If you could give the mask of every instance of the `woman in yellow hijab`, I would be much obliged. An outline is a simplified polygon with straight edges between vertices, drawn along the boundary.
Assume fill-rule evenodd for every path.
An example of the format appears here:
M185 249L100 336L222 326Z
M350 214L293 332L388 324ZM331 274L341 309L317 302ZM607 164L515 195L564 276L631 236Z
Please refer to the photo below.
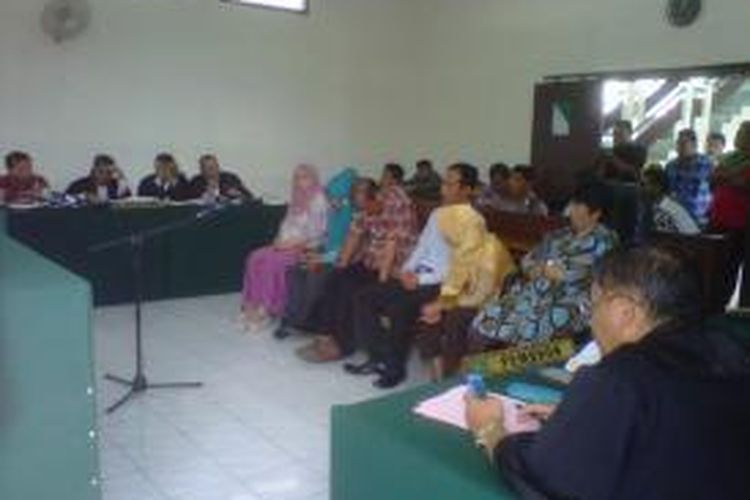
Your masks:
M474 309L481 306L494 295L507 276L515 270L515 265L509 252L496 236L488 231L483 216L468 204L460 204L439 208L437 215L438 227L451 251L451 256L448 274L441 287L441 295L436 304L432 305L433 310L438 307L441 311L457 307Z
M420 349L422 353L432 364L433 378L440 379L446 371L452 370L454 366L442 366L444 352L460 352L465 348L468 331L472 321L482 307L498 293L507 277L516 271L516 267L510 253L499 239L488 231L483 216L468 204L448 206L438 209L438 226L452 253L447 277L443 282L439 299L423 308L421 321L427 325ZM459 361L449 359L449 364Z

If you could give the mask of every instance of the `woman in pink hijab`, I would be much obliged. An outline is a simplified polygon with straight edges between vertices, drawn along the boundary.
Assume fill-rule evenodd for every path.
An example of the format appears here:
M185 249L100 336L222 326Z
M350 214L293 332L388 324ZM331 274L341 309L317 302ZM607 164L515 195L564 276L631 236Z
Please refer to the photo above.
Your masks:
M242 306L244 323L247 329L257 329L263 327L270 320L279 316L283 313L287 297L286 274L287 269L299 261L305 251L315 249L321 245L326 232L328 205L316 168L310 165L302 164L294 170L291 200L285 217L273 244L254 251L248 257L245 268Z

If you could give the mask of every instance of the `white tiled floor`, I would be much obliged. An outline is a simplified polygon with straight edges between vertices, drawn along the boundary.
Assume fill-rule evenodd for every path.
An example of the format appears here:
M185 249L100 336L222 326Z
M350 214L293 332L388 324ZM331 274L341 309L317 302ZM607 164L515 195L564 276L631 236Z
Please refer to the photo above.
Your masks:
M147 374L152 382L195 379L206 383L202 389L155 390L136 398L110 417L102 411L121 394L122 388L101 379L106 371L131 376L133 359L133 315L131 307L102 308L95 312L95 336L101 458L104 500L320 500L328 498L329 410L332 404L348 404L383 394L370 386L370 380L343 375L340 365L310 366L295 359L293 351L304 339L273 340L269 331L261 335L241 334L236 322L238 298L234 295L154 303L145 306L144 329ZM425 381L422 371L415 365L408 385Z

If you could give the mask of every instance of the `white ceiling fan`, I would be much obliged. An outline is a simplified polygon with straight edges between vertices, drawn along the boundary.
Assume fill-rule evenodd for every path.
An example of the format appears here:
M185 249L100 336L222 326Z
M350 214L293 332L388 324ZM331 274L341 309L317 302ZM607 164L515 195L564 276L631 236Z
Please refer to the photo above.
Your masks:
M45 34L52 38L58 44L75 38L85 32L91 21L91 7L88 0L50 0L45 6L42 12L40 20L41 26Z

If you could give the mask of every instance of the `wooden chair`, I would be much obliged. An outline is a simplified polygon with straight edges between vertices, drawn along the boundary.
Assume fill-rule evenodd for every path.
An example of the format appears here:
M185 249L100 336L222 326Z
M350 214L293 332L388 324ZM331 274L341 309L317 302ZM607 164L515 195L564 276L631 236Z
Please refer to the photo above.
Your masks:
M440 201L415 197L412 197L417 217L418 225L420 229L424 228L433 210L434 210L440 206Z
M483 214L487 222L488 229L496 235L505 245L514 257L521 258L538 244L546 234L561 228L565 226L565 220L559 217L517 214L484 209Z
M651 238L653 243L675 250L691 260L695 268L699 270L701 280L703 288L705 314L710 315L723 313L726 306L723 297L727 296L724 290L725 258L730 247L729 239L725 235L713 234L686 235L673 233L655 232Z

